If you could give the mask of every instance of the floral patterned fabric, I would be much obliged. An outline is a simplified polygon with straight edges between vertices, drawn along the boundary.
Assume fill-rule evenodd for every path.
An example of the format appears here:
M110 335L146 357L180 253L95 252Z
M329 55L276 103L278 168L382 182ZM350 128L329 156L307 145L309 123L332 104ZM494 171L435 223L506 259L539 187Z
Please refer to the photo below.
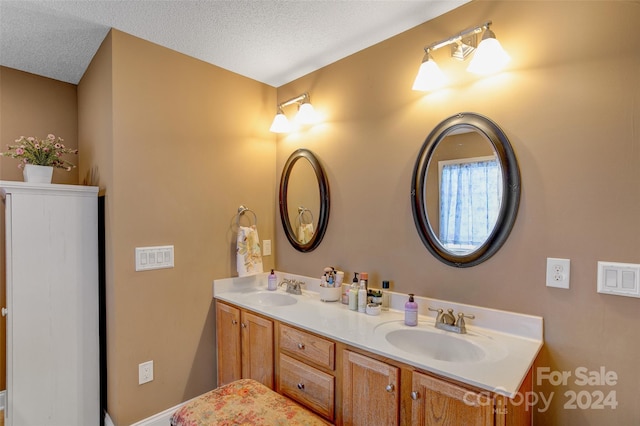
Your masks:
M171 426L215 426L260 425L278 426L301 425L309 426L320 425L328 425L322 419L289 399L275 392L258 382L250 379L241 379L213 390L184 405L175 412L171 418Z

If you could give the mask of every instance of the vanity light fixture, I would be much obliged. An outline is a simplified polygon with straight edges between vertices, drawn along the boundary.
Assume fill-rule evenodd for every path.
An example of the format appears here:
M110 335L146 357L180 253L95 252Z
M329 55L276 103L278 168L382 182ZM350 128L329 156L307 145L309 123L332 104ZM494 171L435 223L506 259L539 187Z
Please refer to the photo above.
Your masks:
M300 124L305 125L315 124L317 120L317 117L314 109L310 102L310 95L306 92L302 94L277 105L277 113L270 128L270 131L276 133L289 133L292 129L291 124L283 112L283 108L290 105L298 104L298 112L295 117L295 121Z
M484 75L495 73L500 70L509 62L510 58L501 46L490 27L492 21L488 21L480 25L465 30L452 37L433 43L425 47L425 55L413 85L413 90L422 91L431 91L443 86L446 78L431 56L432 52L443 47L451 45L451 56L457 60L464 61L469 55L475 51L473 58L466 71ZM484 32L480 44L477 43L478 34Z

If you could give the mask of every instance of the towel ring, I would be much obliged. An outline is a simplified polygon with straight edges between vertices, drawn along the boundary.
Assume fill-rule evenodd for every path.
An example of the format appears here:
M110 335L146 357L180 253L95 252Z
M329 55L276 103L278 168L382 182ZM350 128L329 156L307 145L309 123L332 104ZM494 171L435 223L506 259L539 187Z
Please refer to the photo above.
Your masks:
M257 226L257 215L252 210L248 208L243 205L240 205L237 212L236 217L236 224L239 228L240 224L239 222L241 217L241 216L245 214L246 212L250 212L253 216L254 220L254 225Z
M306 224L312 224L314 221L314 217L312 211L302 206L298 206L298 220L299 224L303 225ZM304 220L304 216L303 218L304 213L308 213L311 218L310 222L305 223Z

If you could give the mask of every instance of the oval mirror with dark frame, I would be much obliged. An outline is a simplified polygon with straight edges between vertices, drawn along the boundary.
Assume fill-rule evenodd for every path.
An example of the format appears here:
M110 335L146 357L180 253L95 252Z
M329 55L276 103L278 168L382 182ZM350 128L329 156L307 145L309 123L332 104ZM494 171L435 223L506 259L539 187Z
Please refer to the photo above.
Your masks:
M429 134L419 152L412 175L412 208L415 225L423 243L436 258L450 266L469 267L480 264L495 254L505 242L515 222L520 198L520 175L516 157L508 138L496 123L486 117L475 113L466 112L454 115L442 121Z
M330 205L329 186L327 178L321 164L313 153L306 149L298 149L289 157L284 166L280 182L279 199L280 216L286 237L295 249L302 252L308 252L314 250L321 242L325 233L329 217Z

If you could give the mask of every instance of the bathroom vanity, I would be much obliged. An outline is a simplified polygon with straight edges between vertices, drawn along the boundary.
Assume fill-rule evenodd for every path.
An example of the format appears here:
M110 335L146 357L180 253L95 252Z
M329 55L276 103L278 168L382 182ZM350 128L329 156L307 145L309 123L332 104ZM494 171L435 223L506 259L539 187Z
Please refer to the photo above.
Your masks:
M323 303L313 290L315 281L306 277L307 289L302 295L291 295L280 289L275 292L266 292L266 277L258 276L214 281L217 316L218 386L240 378L256 379L312 410L333 424L406 425L456 424L474 425L531 425L531 408L524 405L522 397L532 389L531 367L542 345L542 318L418 298L421 314L417 328L403 325L401 306L404 295L392 294L392 310L373 316L355 312L340 303ZM478 319L467 323L468 334L461 335L436 329L433 316L427 315L427 304L474 313ZM479 326L492 321L498 321L497 330Z

